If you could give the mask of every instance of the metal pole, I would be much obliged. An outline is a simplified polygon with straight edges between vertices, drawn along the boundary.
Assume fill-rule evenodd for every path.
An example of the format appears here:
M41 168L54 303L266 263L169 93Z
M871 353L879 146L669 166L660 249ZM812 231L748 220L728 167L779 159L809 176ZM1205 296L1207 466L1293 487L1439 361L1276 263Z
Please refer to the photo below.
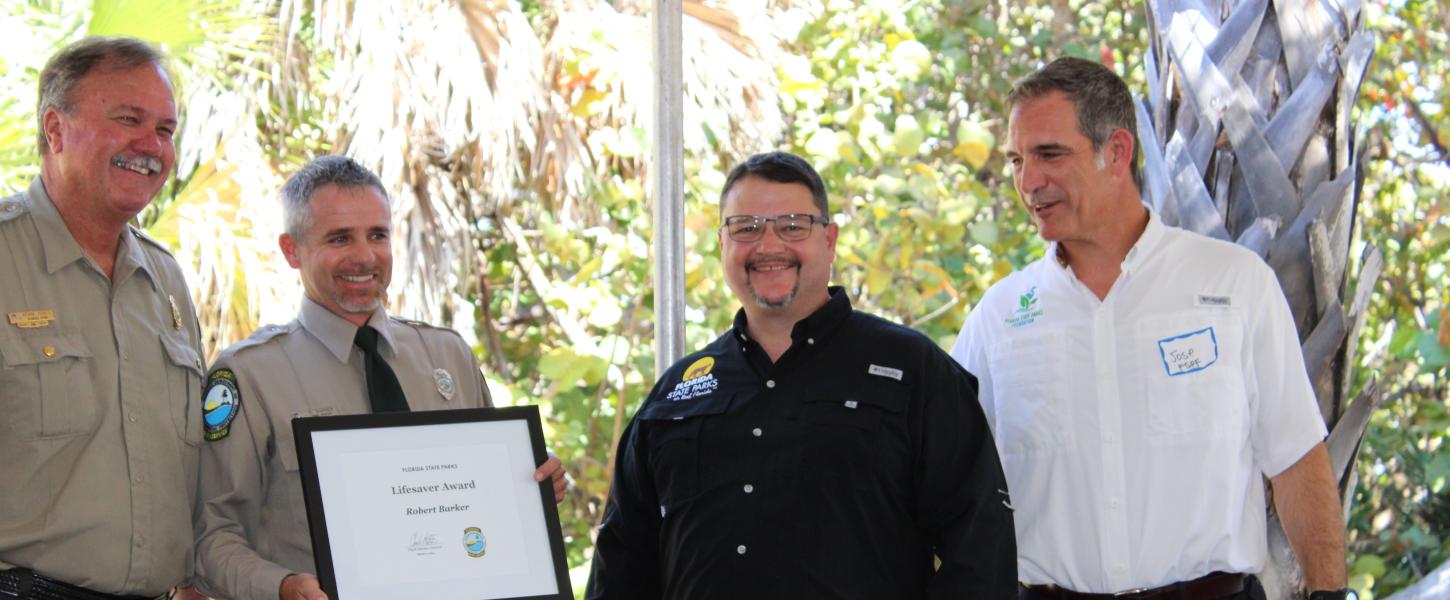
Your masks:
M684 252L683 141L682 0L656 0L652 17L655 95L653 145L653 194L655 281L655 374L656 378L684 354Z

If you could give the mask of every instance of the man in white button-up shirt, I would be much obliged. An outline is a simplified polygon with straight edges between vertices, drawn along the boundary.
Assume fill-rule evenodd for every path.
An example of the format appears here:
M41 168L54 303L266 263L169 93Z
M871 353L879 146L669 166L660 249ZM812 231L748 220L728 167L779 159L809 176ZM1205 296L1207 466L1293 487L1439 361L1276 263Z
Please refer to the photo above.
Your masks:
M1013 497L1023 598L1076 598L1079 594L1136 591L1147 597L1232 598L1263 597L1251 574L1262 570L1267 558L1264 477L1271 481L1277 508L1315 599L1344 597L1344 539L1337 494L1323 443L1325 430L1308 380L1290 313L1273 273L1256 255L1235 245L1165 226L1141 202L1136 163L1135 114L1126 84L1109 70L1088 60L1060 59L1019 83L1009 98L1008 155L1020 198L1049 246L1047 256L993 286L970 315L951 354L981 380L980 398L994 432Z

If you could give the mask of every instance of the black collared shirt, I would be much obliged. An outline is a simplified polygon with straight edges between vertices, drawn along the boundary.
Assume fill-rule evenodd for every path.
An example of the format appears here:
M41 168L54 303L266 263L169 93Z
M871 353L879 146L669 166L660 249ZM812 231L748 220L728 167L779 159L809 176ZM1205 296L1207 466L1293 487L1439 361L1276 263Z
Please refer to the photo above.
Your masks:
M605 517L598 536L587 597L592 599L891 598L1015 598L1016 564L1013 522L998 456L976 396L976 380L924 335L854 309L842 289L832 287L828 303L793 328L791 346L775 364L747 333L744 311L737 314L734 327L704 349L676 363L664 374L624 434Z

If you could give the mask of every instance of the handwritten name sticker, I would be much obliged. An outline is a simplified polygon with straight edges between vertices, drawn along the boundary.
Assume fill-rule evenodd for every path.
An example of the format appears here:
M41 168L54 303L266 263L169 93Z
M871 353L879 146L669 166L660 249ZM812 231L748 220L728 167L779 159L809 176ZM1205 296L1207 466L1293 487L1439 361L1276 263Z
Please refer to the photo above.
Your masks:
M1206 328L1176 336L1158 340L1158 345L1166 373L1170 376L1180 376L1203 370L1214 364L1218 358L1218 346L1213 327Z

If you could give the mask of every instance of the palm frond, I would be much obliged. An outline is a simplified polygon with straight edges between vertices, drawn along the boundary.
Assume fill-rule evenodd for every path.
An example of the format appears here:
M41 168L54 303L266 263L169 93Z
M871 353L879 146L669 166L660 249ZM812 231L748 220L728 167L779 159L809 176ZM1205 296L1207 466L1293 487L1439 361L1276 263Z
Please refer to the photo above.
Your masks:
M218 351L245 337L265 322L286 322L295 312L296 300L302 294L297 277L281 259L274 240L281 231L280 209L269 210L264 199L273 197L282 180L267 167L260 147L247 143L256 138L240 134L217 151L221 157L200 164L187 184L158 216L147 233L172 247L189 280L203 331L208 333L209 358L214 358Z
M625 177L644 178L653 112L652 33L649 15L621 12L605 2L592 2L560 14L547 48L547 78L555 84L553 103L574 116L577 128L590 132L588 152L594 159L596 177L615 172ZM683 30L685 153L712 163L731 163L779 143L785 125L779 106L772 56L777 46L770 40L756 41L746 34L735 11L691 1L685 3ZM560 212L571 216L573 206L566 204Z
M37 80L46 60L80 30L84 22L84 13L64 13L45 3L31 3L15 2L0 7L0 113L11 125L0 136L0 195L7 195L24 190L39 172L39 158L37 154Z

